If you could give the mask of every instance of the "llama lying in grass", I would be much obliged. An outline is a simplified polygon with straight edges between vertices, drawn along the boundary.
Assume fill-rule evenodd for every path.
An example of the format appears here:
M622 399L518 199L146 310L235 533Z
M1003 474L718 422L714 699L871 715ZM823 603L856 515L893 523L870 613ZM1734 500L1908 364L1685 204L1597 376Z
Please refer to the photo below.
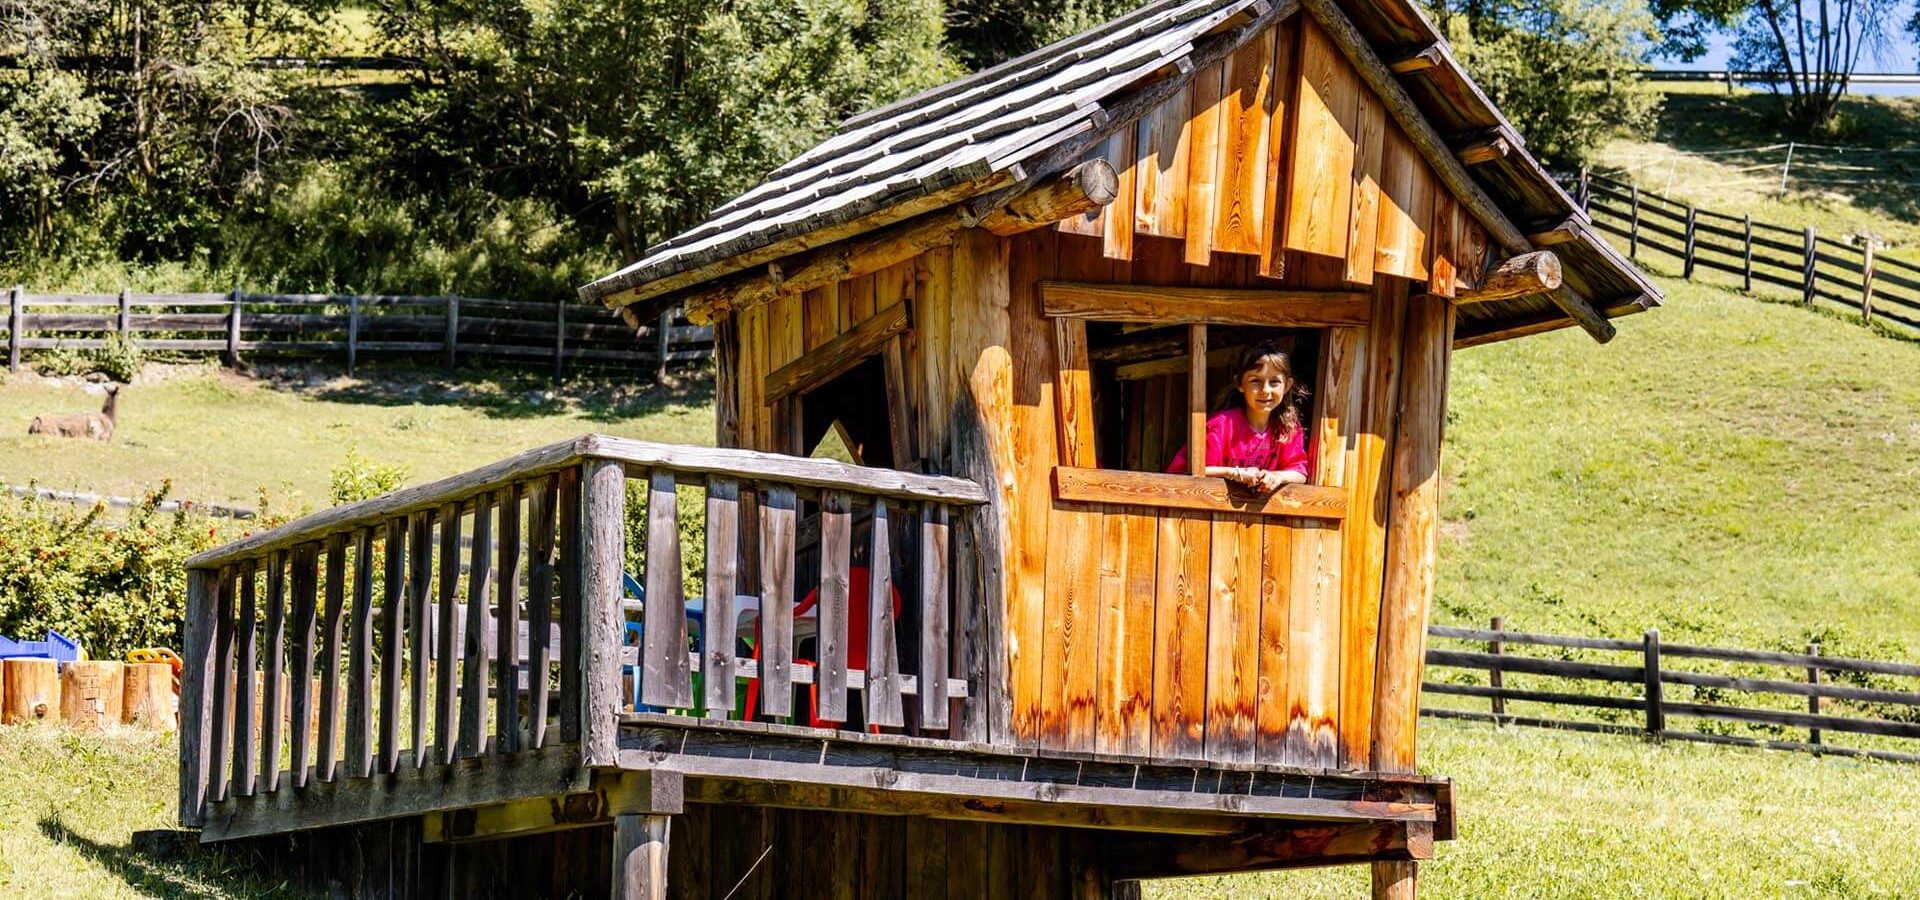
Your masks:
M106 389L106 399L101 412L37 416L30 423L29 434L43 434L63 437L86 438L104 441L112 439L116 426L117 399L118 385L109 385Z

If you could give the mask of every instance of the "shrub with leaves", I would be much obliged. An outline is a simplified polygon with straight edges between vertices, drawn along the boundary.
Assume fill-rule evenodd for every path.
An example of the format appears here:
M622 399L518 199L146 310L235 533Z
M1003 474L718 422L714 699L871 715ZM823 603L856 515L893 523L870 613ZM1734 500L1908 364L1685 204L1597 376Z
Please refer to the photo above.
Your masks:
M139 372L146 359L146 352L132 340L115 333L108 336L103 347L88 352L89 371L99 372L120 383L130 383Z
M380 464L360 454L356 444L350 444L341 464L331 470L331 499L336 506L380 496L397 490L404 485L410 475L405 466Z
M91 657L119 658L128 650L151 646L180 647L180 628L185 606L185 558L221 542L223 529L211 519L191 512L164 513L156 510L171 488L167 484L143 498L124 523L110 522L104 503L88 508L51 501L0 495L0 635L37 640L50 628L81 641Z

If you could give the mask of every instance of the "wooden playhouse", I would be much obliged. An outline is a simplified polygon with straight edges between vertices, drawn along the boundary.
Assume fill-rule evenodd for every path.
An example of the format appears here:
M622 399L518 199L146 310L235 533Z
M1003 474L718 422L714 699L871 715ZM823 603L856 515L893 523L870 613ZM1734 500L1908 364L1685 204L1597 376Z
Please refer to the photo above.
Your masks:
M1439 457L1451 350L1574 325L1605 342L1612 318L1657 304L1659 292L1611 249L1457 65L1431 25L1405 0L1162 1L1026 57L865 114L638 263L581 289L638 324L677 306L715 330L718 449L585 436L439 482L312 516L190 559L189 666L183 687L181 817L209 842L265 837L288 870L350 896L883 897L1100 897L1129 895L1143 878L1371 862L1377 896L1412 897L1416 863L1454 833L1451 783L1415 772L1415 728L1438 525ZM1198 474L1161 471L1197 431L1242 346L1281 341L1310 385L1311 482L1258 498Z

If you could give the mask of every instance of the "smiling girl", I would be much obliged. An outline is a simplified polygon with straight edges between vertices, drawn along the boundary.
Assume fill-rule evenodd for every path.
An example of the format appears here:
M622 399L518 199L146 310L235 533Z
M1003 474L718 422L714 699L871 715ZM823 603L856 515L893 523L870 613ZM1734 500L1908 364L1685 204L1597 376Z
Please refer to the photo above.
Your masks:
M1309 391L1293 377L1288 354L1276 343L1264 342L1250 346L1239 360L1237 380L1206 424L1206 450L1204 475L1223 478L1262 493L1269 493L1287 484L1306 483L1311 472L1300 411ZM1188 449L1180 450L1166 471L1173 473L1188 473Z

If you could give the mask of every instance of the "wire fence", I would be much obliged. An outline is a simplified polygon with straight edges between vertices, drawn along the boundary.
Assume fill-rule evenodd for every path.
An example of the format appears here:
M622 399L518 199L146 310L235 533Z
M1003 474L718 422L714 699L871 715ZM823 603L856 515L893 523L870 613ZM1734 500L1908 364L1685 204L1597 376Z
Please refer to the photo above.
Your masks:
M1817 643L1798 653L1664 643L1656 628L1633 640L1507 631L1501 618L1494 618L1489 629L1431 626L1428 634L1443 644L1428 650L1429 681L1423 684L1422 715L1602 733L1641 734L1657 738L1756 747L1914 763L1920 762L1920 665L1822 655Z
M573 365L634 367L664 378L670 364L700 361L712 354L712 328L691 325L673 312L635 330L617 319L564 300L550 303L453 296L315 294L268 294L247 292L134 294L30 293L18 285L7 292L6 341L9 371L19 371L25 351L100 350L115 337L143 350L219 355L235 366L248 354L341 357L351 375L363 355L438 359L450 370L466 360L550 364L555 382Z
M1681 163L1707 159L1717 164L1715 174L1703 181L1689 174L1687 185L1696 190L1728 187L1767 189L1782 197L1792 189L1863 188L1882 189L1892 186L1920 186L1920 147L1889 148L1834 145L1788 141L1763 145L1680 152L1653 149L1619 156L1618 165L1598 174L1621 179L1631 176L1635 181L1667 192L1683 177Z
M1856 312L1863 322L1894 323L1920 333L1920 266L1877 253L1879 243L1864 237L1843 240L1821 236L1813 226L1794 228L1700 208L1616 179L1582 170L1574 186L1577 199L1599 229L1624 240L1629 257L1638 261L1643 251L1659 251L1677 261L1689 281L1702 269L1734 277L1745 292L1753 293L1756 284L1779 288L1809 307L1824 305Z

